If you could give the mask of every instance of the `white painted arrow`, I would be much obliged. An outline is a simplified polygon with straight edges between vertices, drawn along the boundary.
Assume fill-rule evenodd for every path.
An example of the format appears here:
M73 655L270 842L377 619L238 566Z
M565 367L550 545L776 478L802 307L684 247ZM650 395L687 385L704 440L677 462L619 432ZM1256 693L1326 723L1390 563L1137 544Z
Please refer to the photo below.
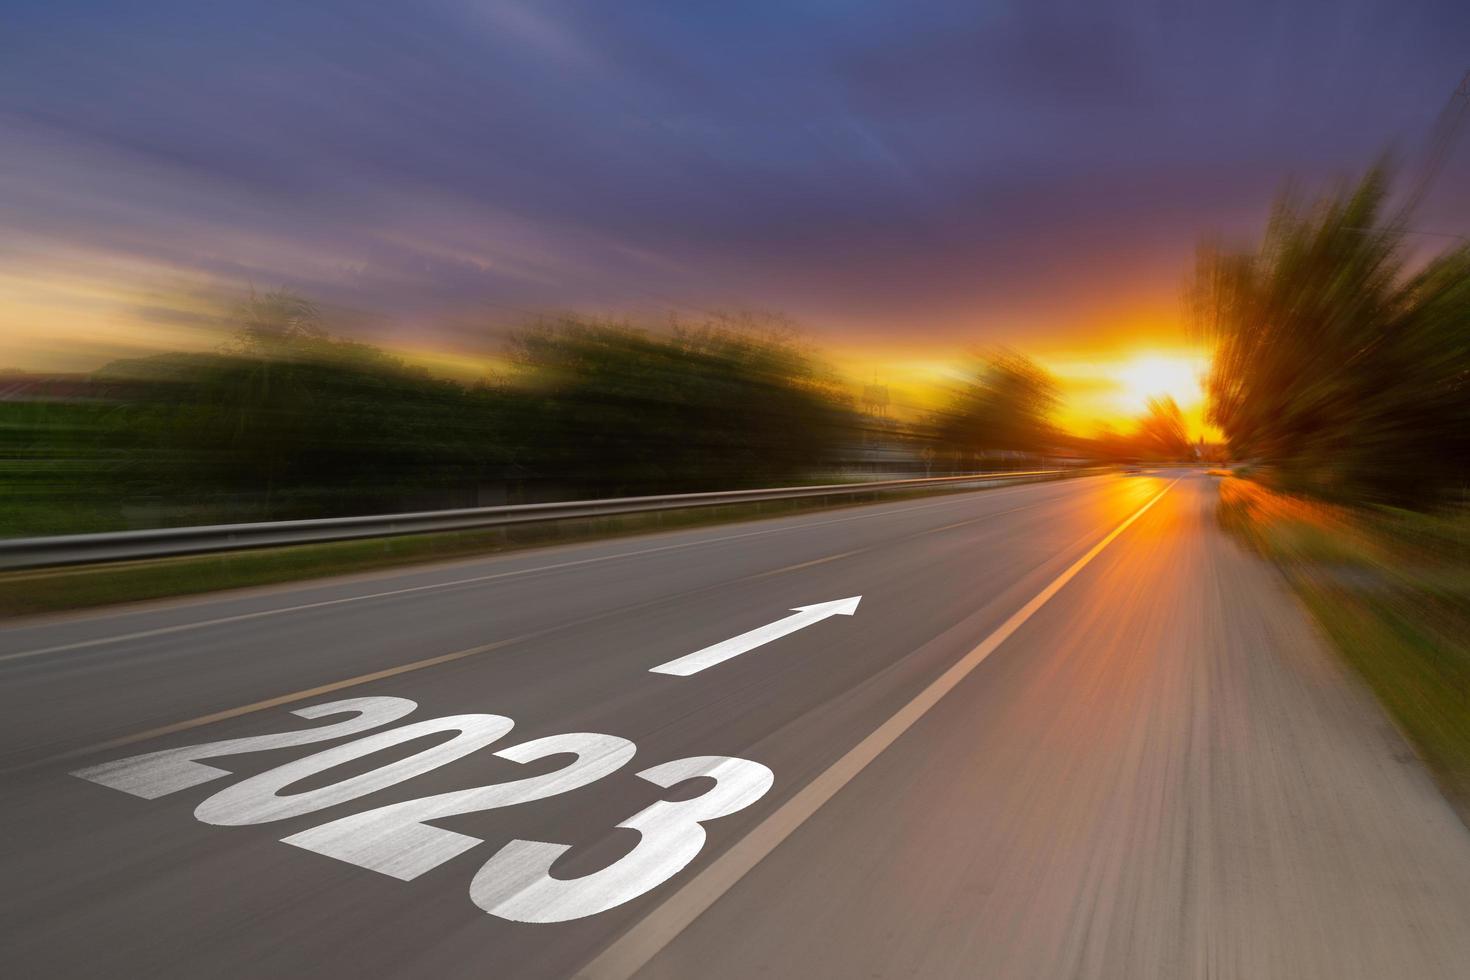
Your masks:
M854 615L862 596L848 598L795 608L792 615L655 667L650 672L679 676L688 676L835 615Z

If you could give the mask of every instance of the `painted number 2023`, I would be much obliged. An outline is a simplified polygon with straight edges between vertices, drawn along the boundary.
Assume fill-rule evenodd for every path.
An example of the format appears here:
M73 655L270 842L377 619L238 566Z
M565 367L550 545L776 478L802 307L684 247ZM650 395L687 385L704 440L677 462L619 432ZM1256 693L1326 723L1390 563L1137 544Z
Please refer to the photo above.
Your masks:
M469 894L477 906L493 915L520 922L560 922L596 914L634 899L677 874L697 856L705 842L704 822L737 812L760 799L774 783L770 769L756 762L730 757L700 756L659 764L636 775L667 790L701 776L715 784L692 799L656 802L616 826L638 831L641 839L627 855L600 870L577 878L553 878L549 869L571 845L514 839L495 852L473 877ZM379 807L342 817L283 838L288 844L408 881L482 843L480 839L431 825L426 821L525 803L578 789L624 767L637 751L627 739L596 733L569 733L537 739L501 749L493 754L521 764L563 755L570 761L552 772L503 783L468 788ZM421 721L369 734L234 783L198 804L194 815L204 823L226 826L261 824L295 817L345 803L438 768L503 738L514 726L512 719L492 714L464 714ZM416 702L397 697L364 697L313 705L292 713L311 719L351 713L352 718L317 728L212 742L148 753L75 771L74 775L148 800L230 775L229 771L204 762L232 755L307 744L367 732L403 718L417 707ZM283 792L303 779L432 734L451 736L411 755L307 791Z

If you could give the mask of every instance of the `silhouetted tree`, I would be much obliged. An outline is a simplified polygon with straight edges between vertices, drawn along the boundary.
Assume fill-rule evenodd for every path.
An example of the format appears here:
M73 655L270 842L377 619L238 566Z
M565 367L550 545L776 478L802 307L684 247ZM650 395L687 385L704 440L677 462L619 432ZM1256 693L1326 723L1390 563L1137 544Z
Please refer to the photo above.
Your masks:
M621 323L565 318L523 331L512 340L513 389L525 396L517 402L516 459L527 476L602 492L638 492L747 486L796 479L830 464L851 423L846 397L830 375L785 332L760 323L713 321L697 326L677 325L668 334L655 334Z
M1415 273L1407 269L1402 223L1383 218L1389 178L1376 168L1355 188L1305 209L1290 195L1278 201L1262 245L1255 251L1202 250L1194 290L1199 319L1218 341L1209 384L1211 420L1224 431L1233 457L1272 463L1288 485L1320 492L1415 506L1429 505L1465 485L1470 456L1470 248L1458 247L1435 257Z
M314 306L286 292L253 296L235 311L233 338L216 353L168 354L114 362L92 376L90 399L74 402L0 403L0 425L6 428L7 477L0 481L0 521L9 533L84 530L142 524L311 516L473 504L487 483L501 497L588 496L734 487L804 479L836 461L837 448L850 437L851 414L840 385L777 323L717 318L656 333L620 324L568 319L525 330L509 344L514 370L505 379L468 386L413 368L383 350L328 335Z
M1136 441L1140 455L1148 458L1171 461L1192 459L1193 451L1181 410L1173 397L1149 399L1147 414L1140 420Z
M972 468L985 453L995 451L1022 454L1041 454L1056 437L1050 418L1058 403L1058 388L1052 376L1024 355L1010 350L999 350L979 358L964 383L953 392L947 404L935 415L933 427L937 442L955 457L957 468Z

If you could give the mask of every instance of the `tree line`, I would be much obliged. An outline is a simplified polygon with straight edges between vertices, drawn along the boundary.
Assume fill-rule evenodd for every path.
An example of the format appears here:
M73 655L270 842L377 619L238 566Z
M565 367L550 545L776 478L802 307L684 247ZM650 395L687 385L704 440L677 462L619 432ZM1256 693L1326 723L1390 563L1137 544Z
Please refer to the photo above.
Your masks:
M780 325L726 318L654 333L622 323L568 317L542 322L516 333L507 346L505 374L467 384L431 375L376 347L331 336L316 306L287 292L254 295L236 310L232 341L215 352L166 354L113 362L90 376L86 397L0 402L6 464L0 484L0 514L7 533L44 533L158 523L277 519L534 500L746 487L791 481L834 464L851 421L850 403L837 380Z
M1162 404L1137 433L1088 441L1060 432L1051 420L1059 398L1056 379L1022 354L1002 350L979 356L941 408L920 420L880 423L859 413L845 384L780 320L721 316L649 331L625 322L567 316L535 323L508 338L502 373L468 384L436 376L373 346L330 335L316 306L286 291L251 296L234 310L232 339L213 352L164 354L112 362L88 377L85 397L0 400L4 468L0 483L0 533L19 534L339 515L547 500L759 487L871 474L912 476L1034 465L1059 455L1096 459L1182 458L1190 451L1177 407ZM864 462L876 439L885 449L881 463Z

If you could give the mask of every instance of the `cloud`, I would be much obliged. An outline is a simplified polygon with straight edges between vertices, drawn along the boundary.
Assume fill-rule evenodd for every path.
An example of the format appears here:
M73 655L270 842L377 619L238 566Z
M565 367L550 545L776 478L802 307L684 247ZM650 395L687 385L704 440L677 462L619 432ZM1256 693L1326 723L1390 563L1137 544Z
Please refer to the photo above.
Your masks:
M1427 127L1461 72L1470 7L1365 1L1340 3L1079 7L927 1L851 5L760 2L691 6L549 2L293 3L206 5L170 0L141 7L120 3L35 5L10 17L0 48L0 247L36 266L53 254L113 255L95 274L118 281L145 271L234 288L287 284L326 302L380 313L420 345L479 312L506 322L541 307L635 310L745 306L788 310L833 343L896 336L935 343L1088 333L1114 315L1119 298L1172 294L1199 229L1257 216L1287 173L1315 175L1361 167L1391 138L1411 141ZM1446 219L1470 213L1461 198L1440 203Z

